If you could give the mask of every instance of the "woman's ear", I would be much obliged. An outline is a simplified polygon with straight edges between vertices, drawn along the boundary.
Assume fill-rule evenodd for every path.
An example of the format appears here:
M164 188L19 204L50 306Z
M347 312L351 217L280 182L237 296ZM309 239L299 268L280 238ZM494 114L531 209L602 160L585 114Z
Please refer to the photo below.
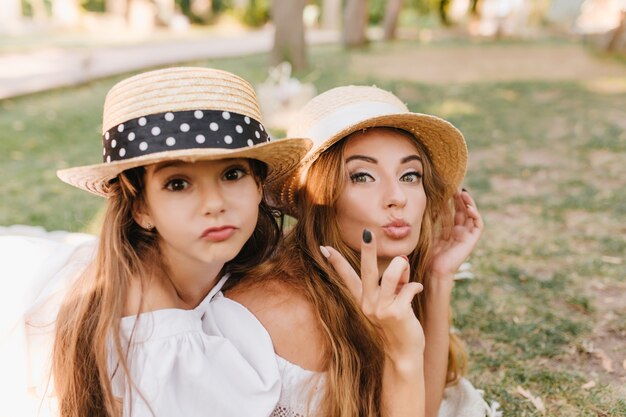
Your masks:
M261 203L263 200L265 192L265 187L263 182L259 182L258 185L257 190L258 194L257 199L257 205L261 204Z

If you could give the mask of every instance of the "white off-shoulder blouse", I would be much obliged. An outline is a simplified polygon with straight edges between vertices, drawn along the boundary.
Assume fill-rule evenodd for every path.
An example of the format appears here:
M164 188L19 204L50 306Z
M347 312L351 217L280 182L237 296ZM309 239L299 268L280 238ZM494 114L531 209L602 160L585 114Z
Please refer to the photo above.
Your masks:
M229 416L269 416L277 404L280 394L280 374L269 335L252 314L241 305L225 297L219 292L227 277L223 277L202 302L194 310L164 309L123 318L121 323L122 345L126 345L132 333L132 341L128 351L128 362L133 385L128 384L118 364L117 355L110 348L109 359L114 395L123 399L124 416L170 416L204 416L208 415Z
M193 310L165 309L123 318L121 322L121 337L127 342L132 333L130 344L123 342L132 383L126 380L114 349L109 345L108 362L114 394L122 400L124 417L165 416L250 416L269 417L274 411L281 395L281 375L270 337L258 320L243 306L223 296L220 289L228 277L223 277L202 302ZM1 267L5 305L12 299L16 300L0 321L0 361L3 371L0 376L2 408L8 415L56 416L58 412L50 371L50 362L56 317L64 296L79 272L93 259L96 240L94 236L75 236L69 233L52 235L45 233L31 235L0 233L0 248L6 261Z

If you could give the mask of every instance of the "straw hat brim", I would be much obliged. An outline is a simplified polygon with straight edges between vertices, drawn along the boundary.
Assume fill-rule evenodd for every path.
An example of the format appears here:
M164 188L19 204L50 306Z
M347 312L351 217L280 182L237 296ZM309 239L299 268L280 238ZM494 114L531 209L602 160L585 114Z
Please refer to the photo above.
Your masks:
M303 159L292 175L273 185L279 189L274 192L279 195L279 205L289 214L294 215L297 211L295 196L296 191L306 180L306 176L309 168L321 154L343 138L360 130L376 127L388 127L401 129L411 133L428 149L434 168L445 183L448 193L452 194L460 187L466 172L467 166L468 152L465 140L461 132L449 122L438 117L426 114L406 112L407 113L390 114L368 118L344 128L325 140L323 144L312 149Z
M126 160L70 168L57 171L57 176L63 181L73 186L103 197L107 197L107 186L110 181L122 172L132 168L149 165L169 160L180 160L186 162L207 161L236 158L247 158L259 160L267 164L268 168L266 186L281 180L295 168L310 148L310 141L306 139L290 138L258 144L252 147L233 149L209 148L198 148L167 151L150 154Z

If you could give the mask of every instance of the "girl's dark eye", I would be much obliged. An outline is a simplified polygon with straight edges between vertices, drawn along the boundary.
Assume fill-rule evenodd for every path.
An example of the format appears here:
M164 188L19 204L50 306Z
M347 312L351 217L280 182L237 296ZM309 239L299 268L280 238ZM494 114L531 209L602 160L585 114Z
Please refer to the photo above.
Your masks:
M350 175L350 178L351 182L355 183L359 183L372 182L374 181L373 177L369 174L362 172L358 172Z
M418 172L408 172L410 173L403 174L400 179L401 182L411 182L411 183L415 182L419 182L422 177L422 174Z
M182 191L187 188L189 184L186 180L182 179L175 179L168 181L166 184L166 189L170 190L171 191Z
M233 181L238 180L244 177L248 173L242 168L234 168L227 171L226 171L224 175L224 179L228 181Z

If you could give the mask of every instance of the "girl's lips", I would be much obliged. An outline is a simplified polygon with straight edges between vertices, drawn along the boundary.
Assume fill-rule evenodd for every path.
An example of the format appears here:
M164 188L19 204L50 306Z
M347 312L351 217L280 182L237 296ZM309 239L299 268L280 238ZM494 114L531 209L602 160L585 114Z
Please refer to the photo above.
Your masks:
M233 235L236 230L235 226L222 226L224 227L211 228L207 229L202 233L201 238L212 242L218 242L223 241L229 238Z

